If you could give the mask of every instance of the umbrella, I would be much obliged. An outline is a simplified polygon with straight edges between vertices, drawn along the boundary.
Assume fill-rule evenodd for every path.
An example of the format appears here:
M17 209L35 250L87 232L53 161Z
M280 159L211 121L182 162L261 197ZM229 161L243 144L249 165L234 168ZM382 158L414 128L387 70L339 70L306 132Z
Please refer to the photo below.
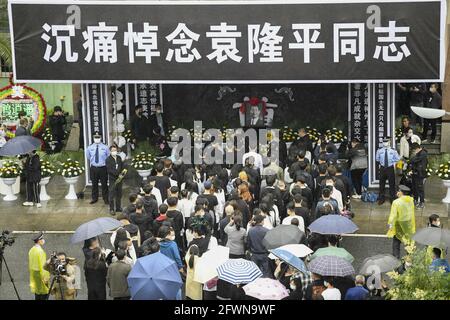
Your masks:
M450 246L450 230L433 227L429 227L427 228L421 229L415 233L415 235L411 238L415 241L421 244L427 245L439 248L446 248Z
M332 246L327 246L329 247L319 248L311 257L312 260L318 257L323 256L336 256L344 259L350 263L353 263L354 259L354 258L346 249Z
M13 156L25 154L37 149L41 146L41 140L31 136L19 136L11 139L5 144L3 146L0 150L0 156Z
M259 278L244 286L243 285L243 289L246 295L256 298L260 300L280 300L290 295L285 286L278 281L279 280L275 280L268 278Z
M358 227L349 219L343 216L339 215L324 215L316 220L308 227L311 232L322 234L340 234L353 233L357 231Z
M314 251L310 249L310 248L303 244L289 244L280 247L277 249L283 249L281 250L287 251L294 255L294 256L302 258L314 252ZM276 259L276 256L270 252L269 257L271 260Z
M275 249L270 251L273 254L278 258L291 266L304 273L308 272L304 263L302 260L291 253L287 251L280 249Z
M343 277L354 274L355 272L354 268L349 262L342 258L334 256L322 256L312 260L309 264L309 270L313 273L323 276L332 276Z
M422 118L430 119L434 119L442 117L447 114L450 114L450 112L446 112L445 110L437 109L422 107L411 107L411 110L416 114Z
M159 300L163 299L168 300L175 300L180 289L183 283L176 262L159 252L154 253L138 259L129 274L127 279L132 299L135 300Z
M217 268L218 278L225 281L235 285L238 284L244 284L249 283L262 276L262 272L254 262L248 260L242 259L230 259Z
M374 273L374 271L378 271L378 273L382 273L394 270L401 265L401 261L395 257L389 254L378 254L380 255L375 255L371 257L366 258L363 262L359 272L360 274L367 275Z
M273 229L268 231L264 237L262 244L265 246L267 250L275 249L287 244L299 244L301 240L304 236L304 232L300 231L298 227L293 225L279 225Z
M77 243L97 236L122 226L121 222L115 219L108 217L102 217L87 222L78 227L74 233L71 238L71 243Z
M209 250L202 255L195 266L194 281L202 283L205 283L213 278L217 277L217 273L216 269L225 262L229 260L229 254L230 248L222 246L218 246L210 250Z

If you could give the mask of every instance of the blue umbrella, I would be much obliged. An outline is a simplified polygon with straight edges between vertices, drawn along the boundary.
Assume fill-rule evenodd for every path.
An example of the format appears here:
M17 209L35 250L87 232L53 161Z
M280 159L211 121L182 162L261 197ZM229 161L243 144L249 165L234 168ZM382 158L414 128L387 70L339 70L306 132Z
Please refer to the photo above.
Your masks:
M13 156L25 154L37 149L41 146L41 140L31 136L19 136L11 139L5 144L0 149L0 156Z
M183 283L176 262L159 252L158 252L138 259L132 269L127 278L132 300L175 300Z
M248 260L242 259L230 259L221 265L216 269L218 274L218 278L222 280L226 281L232 284L244 284L249 283L262 276L262 272L254 262Z
M77 243L95 237L122 226L121 222L115 219L108 217L102 217L90 221L85 223L78 227L74 233L71 238L71 243Z
M270 250L270 252L281 260L285 262L300 271L304 273L307 273L308 271L303 261L302 260L291 253L285 250L281 249L272 249L274 250Z
M333 214L329 215L325 215L312 222L308 228L311 232L315 233L324 234L341 234L352 233L356 232L359 228L352 221L345 217L338 215Z

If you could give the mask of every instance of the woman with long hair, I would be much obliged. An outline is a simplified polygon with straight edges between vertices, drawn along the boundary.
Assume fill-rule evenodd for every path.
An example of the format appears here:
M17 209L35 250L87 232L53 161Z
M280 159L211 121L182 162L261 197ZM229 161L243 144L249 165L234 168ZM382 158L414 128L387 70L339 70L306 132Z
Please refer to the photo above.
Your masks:
M242 225L242 215L239 213L235 213L231 218L229 223L224 230L228 237L226 245L230 250L229 258L231 259L245 258L246 229Z
M200 251L197 245L194 244L189 248L187 253L185 259L187 265L186 286L186 298L192 300L202 300L202 293L203 289L201 283L194 281L195 268L199 258Z
M88 300L106 300L106 284L107 268L104 254L102 252L101 248L97 247L92 250L92 257L86 262L85 267L85 273L88 292Z

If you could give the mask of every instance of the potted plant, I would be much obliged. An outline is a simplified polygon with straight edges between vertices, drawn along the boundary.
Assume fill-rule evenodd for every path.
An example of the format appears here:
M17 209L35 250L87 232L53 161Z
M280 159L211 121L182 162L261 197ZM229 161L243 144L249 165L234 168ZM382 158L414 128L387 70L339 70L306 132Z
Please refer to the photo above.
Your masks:
M47 192L46 187L54 173L55 173L55 167L48 161L42 159L40 160L41 164L41 175L40 188L41 186L40 195L40 200L43 201L47 201L51 199Z
M3 200L8 201L13 201L17 199L17 196L14 195L12 187L17 180L17 177L21 174L22 170L19 164L16 162L12 160L6 160L3 164L3 165L0 169L0 179L1 177L3 183L7 186L6 194Z
M153 155L149 153L143 152L141 152L134 156L132 160L131 165L134 169L136 169L138 173L143 179L143 180L147 180L147 178L150 174L155 161Z
M77 196L75 191L75 187L74 187L78 180L80 175L84 172L84 168L80 165L79 161L73 160L69 158L64 162L62 163L61 168L57 172L62 175L67 183L69 184L69 189L68 193L65 197L65 199L70 200L76 200Z
M450 203L450 160L448 161L440 164L438 169L436 171L437 176L442 179L444 185L447 189L446 197L441 201L448 204Z

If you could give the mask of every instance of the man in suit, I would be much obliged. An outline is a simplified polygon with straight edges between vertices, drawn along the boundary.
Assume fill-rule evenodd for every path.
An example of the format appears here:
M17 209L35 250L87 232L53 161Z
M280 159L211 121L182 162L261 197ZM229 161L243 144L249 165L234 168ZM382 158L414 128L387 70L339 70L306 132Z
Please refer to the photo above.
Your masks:
M118 148L115 144L110 147L110 154L106 160L106 166L109 184L109 196L110 214L115 216L115 212L121 212L122 210L121 206L122 188L122 182L117 180L119 176L123 169L123 163L121 158L118 154Z
M26 178L26 202L23 203L24 206L33 206L35 203L37 208L39 208L42 206L40 202L40 187L39 183L41 179L41 168L40 159L36 152L37 151L32 151L25 157L24 168L24 174Z

